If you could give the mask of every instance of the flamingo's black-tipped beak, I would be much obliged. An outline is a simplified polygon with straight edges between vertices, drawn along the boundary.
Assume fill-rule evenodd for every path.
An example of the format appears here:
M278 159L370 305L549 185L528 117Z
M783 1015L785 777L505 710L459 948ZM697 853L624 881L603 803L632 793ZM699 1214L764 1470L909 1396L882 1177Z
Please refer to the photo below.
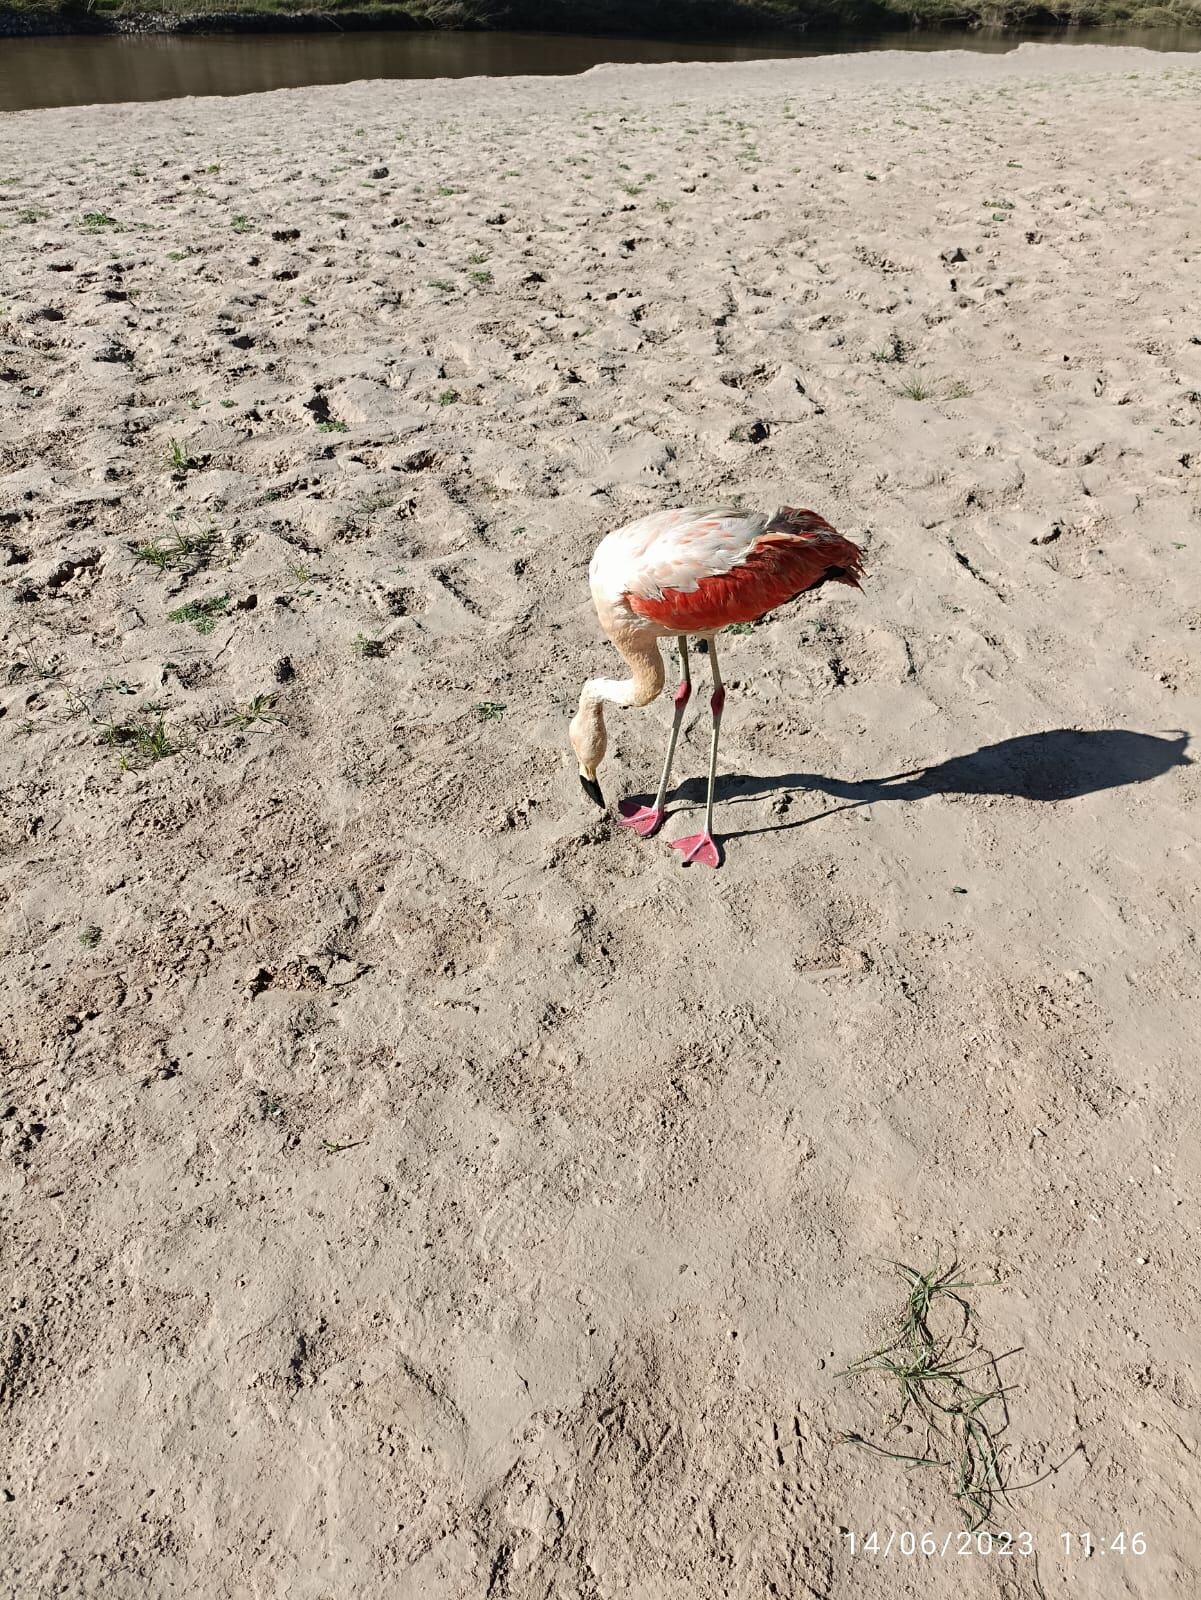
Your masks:
M590 778L581 772L580 782L585 794L598 806L604 809L605 801L598 782L595 777Z

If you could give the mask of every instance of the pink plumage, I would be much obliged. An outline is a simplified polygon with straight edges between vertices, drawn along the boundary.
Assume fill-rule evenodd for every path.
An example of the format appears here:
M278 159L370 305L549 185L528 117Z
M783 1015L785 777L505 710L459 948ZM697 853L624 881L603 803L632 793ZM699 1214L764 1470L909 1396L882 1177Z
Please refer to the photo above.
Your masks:
M708 634L733 623L756 621L800 594L831 580L858 587L862 572L860 551L814 512L783 508L764 530L751 538L737 564L724 571L708 571L707 523L690 524L676 533L686 580L664 588L659 599L631 593L626 600L632 610L679 633Z
M673 757L685 710L692 693L687 636L707 638L713 687L710 704L713 721L704 830L672 843L686 861L718 866L721 857L712 832L718 737L726 695L718 667L715 636L726 626L760 619L798 595L831 581L859 588L862 570L860 549L812 511L783 506L774 516L727 507L678 509L651 514L608 535L597 548L588 572L599 621L634 672L629 680L594 678L585 682L570 733L583 787L593 802L605 803L595 774L606 747L603 705L644 705L660 693L665 678L658 640L677 635L683 677L675 693L675 714L658 790L651 805L628 799L619 808L623 824L646 838L662 826Z
M857 586L862 575L860 550L813 511L784 507L773 516L722 507L707 510L690 508L653 514L609 535L598 547L590 571L594 591L606 604L622 607L672 633L708 634L736 622L755 621L799 594L832 580Z

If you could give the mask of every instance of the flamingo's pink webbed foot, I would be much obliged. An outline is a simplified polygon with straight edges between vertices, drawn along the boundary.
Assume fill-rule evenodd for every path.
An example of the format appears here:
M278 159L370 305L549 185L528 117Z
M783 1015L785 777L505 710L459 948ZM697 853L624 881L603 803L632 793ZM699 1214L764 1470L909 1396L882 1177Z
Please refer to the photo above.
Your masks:
M671 848L681 852L683 859L681 864L686 866L696 862L716 869L721 863L721 858L717 844L708 831L671 841Z
M619 801L619 824L631 829L646 839L658 832L666 817L666 810L641 804L631 799Z

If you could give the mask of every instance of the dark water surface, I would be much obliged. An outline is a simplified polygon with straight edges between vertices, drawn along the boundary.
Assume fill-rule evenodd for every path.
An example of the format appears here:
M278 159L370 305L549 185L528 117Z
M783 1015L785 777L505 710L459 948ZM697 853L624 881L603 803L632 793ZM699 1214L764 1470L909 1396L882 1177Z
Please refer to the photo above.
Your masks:
M0 38L0 111L105 102L146 101L193 95L235 95L282 88L380 78L415 79L442 77L574 74L604 62L738 61L889 49L934 50L954 48L1003 54L1024 41L1121 44L1160 50L1201 50L1201 29L1129 28L988 32L954 29L860 33L848 31L826 36L756 35L739 44L526 33L423 31L179 36L159 35L82 37Z

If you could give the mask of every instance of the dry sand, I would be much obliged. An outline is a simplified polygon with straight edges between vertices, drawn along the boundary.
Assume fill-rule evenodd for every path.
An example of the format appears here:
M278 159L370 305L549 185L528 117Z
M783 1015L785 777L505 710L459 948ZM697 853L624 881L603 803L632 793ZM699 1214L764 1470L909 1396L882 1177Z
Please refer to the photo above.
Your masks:
M10 116L0 130L0 512L4 586L3 1045L2 1592L15 1596L450 1597L1193 1596L1201 1576L1196 1355L1197 769L1201 603L1201 63L1194 57L1027 47L1003 58L899 54L775 64L599 69L576 79L398 83ZM587 808L565 742L580 680L618 667L591 614L585 566L601 534L648 509L730 498L814 506L868 550L871 584L821 595L724 646L723 872L682 871L665 838L642 844ZM985 1349L1007 1352L1013 1482L1066 1466L998 1511L999 1526L1032 1531L1040 1559L850 1557L841 1531L959 1528L947 1480L837 1441L849 1430L913 1450L921 1433L887 1432L887 1390L839 1370L879 1340L899 1301L888 1260L929 1261L966 1261ZM611 717L610 797L652 788L671 705ZM695 827L709 730L701 696L668 838ZM208 564L189 576L138 561L138 544L213 532ZM1064 1559L1060 1531L1144 1532L1147 1554ZM126 720L161 723L174 752L155 762L103 734ZM207 635L167 613L225 595ZM227 720L262 695L273 722Z

